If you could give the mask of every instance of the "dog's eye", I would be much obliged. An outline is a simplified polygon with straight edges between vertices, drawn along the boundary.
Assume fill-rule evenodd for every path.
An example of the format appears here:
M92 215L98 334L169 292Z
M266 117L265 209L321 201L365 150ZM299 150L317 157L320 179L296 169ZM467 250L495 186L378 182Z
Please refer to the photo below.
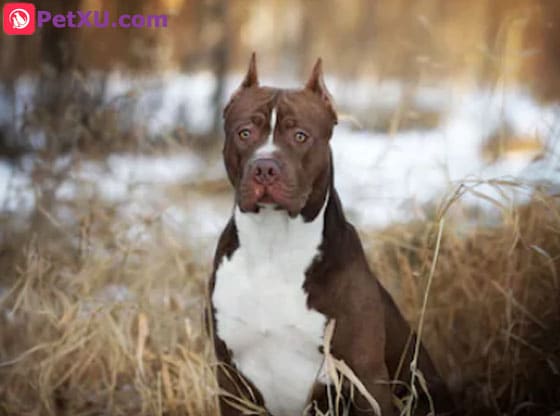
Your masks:
M240 139L244 140L248 139L251 135L251 133L249 129L242 129L238 134Z
M304 143L308 138L307 134L306 134L303 132L299 131L295 133L294 138L296 142L300 143Z

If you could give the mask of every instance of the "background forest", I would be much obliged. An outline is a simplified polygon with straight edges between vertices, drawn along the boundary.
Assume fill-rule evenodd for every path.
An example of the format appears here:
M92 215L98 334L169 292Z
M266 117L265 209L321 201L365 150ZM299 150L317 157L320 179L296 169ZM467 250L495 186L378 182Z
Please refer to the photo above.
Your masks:
M0 415L215 415L214 357L202 327L206 288L215 242L231 211L232 195L221 161L221 110L240 81L251 52L256 50L262 83L285 87L301 86L317 57L323 57L326 79L341 119L332 140L337 186L349 217L359 228L371 266L393 296L414 328L422 327L422 337L465 415L559 415L560 408L560 4L557 0L283 0L35 0L36 8L56 13L79 10L106 10L113 14L169 15L168 28L118 29L41 27L33 36L0 36Z

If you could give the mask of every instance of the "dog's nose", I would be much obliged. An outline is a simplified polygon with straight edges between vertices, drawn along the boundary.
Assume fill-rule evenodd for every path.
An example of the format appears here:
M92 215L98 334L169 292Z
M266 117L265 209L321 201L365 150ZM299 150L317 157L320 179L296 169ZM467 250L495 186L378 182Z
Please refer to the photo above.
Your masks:
M252 176L255 181L260 184L265 185L271 185L278 179L280 171L279 164L273 159L258 159L253 162L252 167Z

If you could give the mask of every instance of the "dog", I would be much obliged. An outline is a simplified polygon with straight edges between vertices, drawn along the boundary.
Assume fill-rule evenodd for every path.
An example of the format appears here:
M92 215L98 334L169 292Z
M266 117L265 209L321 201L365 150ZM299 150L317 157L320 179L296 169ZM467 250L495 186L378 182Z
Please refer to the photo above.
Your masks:
M223 111L225 138L223 157L228 178L235 191L233 214L218 241L209 288L211 310L209 322L218 361L217 377L221 392L220 409L223 416L241 415L243 407L252 413L283 416L326 414L329 410L351 415L380 413L384 416L395 414L392 395L403 395L388 382L396 377L406 383L410 383L410 368L416 339L394 302L372 273L356 230L346 219L334 182L333 163L329 142L337 121L337 113L323 78L321 59L317 61L304 88L292 90L260 86L254 53L245 77ZM451 408L449 393L425 349L420 345L417 365L429 389L431 400L418 388L416 414L428 414L434 400L437 413ZM361 391L347 379L338 388L325 360L325 327L330 322L334 323L328 350L333 359L345 364L362 385Z

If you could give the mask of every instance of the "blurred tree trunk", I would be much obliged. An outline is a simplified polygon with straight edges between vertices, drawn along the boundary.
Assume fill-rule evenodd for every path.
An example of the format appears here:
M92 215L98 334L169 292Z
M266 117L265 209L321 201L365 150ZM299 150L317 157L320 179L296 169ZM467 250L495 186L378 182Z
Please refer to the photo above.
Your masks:
M535 2L539 7L538 18L533 19L531 30L529 30L528 47L531 50L536 51L528 62L524 81L530 83L539 97L546 102L557 102L560 98L560 2L555 0L542 0Z
M229 64L229 51L230 49L229 40L232 35L231 31L229 15L229 4L227 0L210 0L208 7L210 21L214 23L217 31L215 43L211 52L211 63L216 81L212 99L213 111L212 135L219 136L222 125L222 104L225 93L227 80L227 75Z
M61 153L75 147L77 139L76 130L69 128L68 118L72 105L76 105L79 99L81 83L74 81L73 73L78 66L77 56L79 41L79 32L68 28L60 29L47 24L40 32L40 65L38 87L35 93L33 113L26 122L30 123L31 135L39 135L43 137L43 143L37 144L40 158L35 162L32 174L33 184L36 197L35 210L30 221L31 229L38 233L54 227L46 220L46 213L50 213L56 201L56 193L72 164L71 158L61 165L56 163ZM48 10L53 14L58 13L64 14L69 10L79 10L81 1L59 0L55 2L43 0L36 3L37 8Z
M57 154L70 143L66 140L68 136L64 130L64 121L69 101L73 101L74 96L79 85L72 80L72 74L77 68L77 56L79 41L79 31L68 28L61 29L47 24L39 33L41 37L40 54L41 63L40 67L38 88L35 98L35 112L34 119L40 123L39 127L44 130L45 138L45 152L52 153L51 157ZM81 2L65 0L55 2L44 0L37 3L37 7L49 10L52 14L59 13L63 14L69 10L78 10Z
M192 26L188 32L189 40L186 46L187 48L181 60L181 70L187 72L193 72L203 68L211 70L216 82L210 98L212 107L211 124L207 132L210 137L205 137L201 145L212 144L215 138L219 137L222 125L222 106L227 84L227 77L230 61L230 51L235 42L236 31L232 28L230 3L226 0L199 0L195 1L189 1L181 15L185 16L185 11L191 14L190 19Z
M21 38L16 36L3 36L0 51L0 73L2 76L2 84L7 100L11 104L10 113L2 116L8 119L6 124L0 126L0 156L6 158L15 159L25 151L25 145L18 136L18 131L16 123L16 88L15 84L18 71L12 64L15 59L17 52L17 44Z

